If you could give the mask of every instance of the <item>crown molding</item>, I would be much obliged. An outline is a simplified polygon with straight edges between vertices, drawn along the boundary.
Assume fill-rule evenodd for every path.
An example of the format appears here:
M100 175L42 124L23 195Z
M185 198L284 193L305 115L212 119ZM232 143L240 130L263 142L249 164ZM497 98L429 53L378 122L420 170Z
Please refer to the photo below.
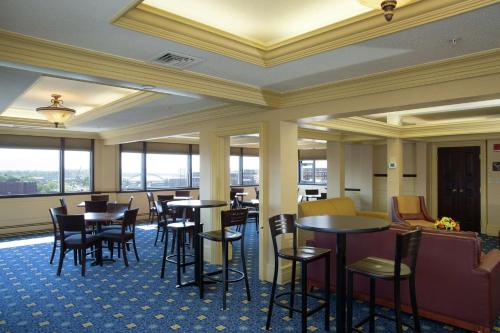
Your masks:
M339 133L334 133L323 130L319 130L301 127L299 127L298 130L298 138L309 139L317 140L334 141L341 141L341 134Z
M98 139L100 138L99 133L91 132L71 131L67 130L63 127L55 128L53 123L44 120L21 118L0 116L0 134L25 135L38 136L61 137L81 138Z
M451 122L435 124L415 125L410 125L404 126L400 138L418 138L433 137L439 140L439 137L448 136L459 135L482 134L491 134L500 132L500 119L488 119L484 120L466 120L458 122Z
M134 107L142 105L156 100L166 95L163 94L149 92L140 91L135 93L131 94L113 102L107 104L93 109L71 119L65 123L65 127L68 128L97 119Z
M365 95L374 95L385 92L453 81L500 73L500 48L489 50L429 63L388 71L351 79L286 92L282 94L282 108L291 107L321 102Z
M264 67L270 67L382 36L450 17L499 2L495 0L452 0L424 1L420 0L398 9L397 14L392 22L388 24L383 18L381 11L375 10L274 44L268 45L247 39L171 13L144 4L138 1L115 17L112 23L123 28L188 45Z
M214 121L230 117L236 117L246 115L250 112L265 111L265 109L257 109L254 107L246 105L227 105L225 106L220 106L178 115L173 115L162 119L137 126L102 132L101 137L105 140L105 144L116 144L144 140L146 139L151 140L157 138L163 138L166 136L192 132L201 128L206 127L209 121ZM257 133L259 129L254 123L245 123L237 126L231 129L232 133L226 132L232 134ZM218 135L225 135L224 129L216 129Z
M401 135L401 126L390 125L374 120L358 117L346 118L334 119L310 123L314 126L319 126L352 133L357 133L367 135L373 135L378 137L397 138Z
M276 93L253 86L183 70L178 70L131 59L85 49L27 36L3 30L0 30L0 60L18 64L29 65L80 74L107 78L114 80L130 82L142 85L151 85L179 91L187 91L198 95L207 96L257 105L268 106L279 105L278 97Z

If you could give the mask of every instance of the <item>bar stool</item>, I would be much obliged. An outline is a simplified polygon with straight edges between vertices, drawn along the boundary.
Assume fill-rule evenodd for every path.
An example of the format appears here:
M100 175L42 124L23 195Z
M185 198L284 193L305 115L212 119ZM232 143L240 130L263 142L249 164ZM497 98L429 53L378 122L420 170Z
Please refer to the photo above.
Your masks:
M302 332L307 332L307 317L324 308L324 322L325 330L329 331L330 325L329 321L330 311L330 250L326 249L310 247L297 247L297 233L295 224L296 214L283 214L274 216L269 218L269 223L273 245L275 258L273 282L266 325L266 330L270 330L273 306L274 304L289 310L289 317L293 318L293 311L301 313L301 322ZM315 295L308 295L307 288L307 264L320 259L324 259L324 280L325 282L323 298ZM276 292L279 262L278 258L292 260L292 275L291 288L289 292L285 292L275 295ZM278 249L277 240L278 236L292 233L293 239L293 248ZM301 264L301 293L295 292L295 286L296 264L298 260ZM307 296L324 301L324 303L308 311L307 306ZM294 299L295 295L300 295L302 300L300 309L294 308ZM290 296L288 305L280 303L278 299L286 295Z
M212 281L223 283L223 310L226 310L226 300L229 283L239 282L244 279L247 296L247 301L251 300L249 285L244 249L244 238L246 226L247 214L247 209L234 209L221 212L221 221L222 229L201 233L199 234L200 250L200 272L202 272L201 281L199 285L200 298L204 298L204 286L203 279L207 278ZM203 245L204 239L222 243L223 269L212 272L203 274ZM229 267L228 252L228 244L236 241L241 241L240 248L240 253L242 264L243 272L237 270ZM229 279L229 270L241 276L233 279ZM241 226L242 226L242 232L235 231L227 228ZM220 280L211 276L220 274L223 276Z
M195 227L195 223L186 220L185 215L186 209L184 212L182 222L176 222L175 211L173 215L173 222L166 225L167 230L171 230L176 240L176 254L167 255L168 243L168 231L165 240L165 244L164 253L161 271L161 278L164 278L165 268L165 263L168 262L176 264L177 287L182 285L181 278L181 270L185 273L186 269L185 268L190 265L194 265L194 261L190 262L186 262L186 256L194 258L194 255L188 254L185 253L185 238L186 232L190 231L193 232ZM168 206L168 201L162 201L161 204L163 212L167 212L170 208Z
M394 261L376 257L367 257L347 266L348 278L347 313L347 332L357 331L358 332L364 332L358 328L369 321L369 333L375 332L375 316L394 321L396 322L396 332L402 333L400 285L401 280L409 279L410 294L414 324L414 327L404 324L417 332L421 332L416 296L415 281L415 271L422 230L419 228L416 230L397 235L396 240L396 252ZM355 273L370 278L370 303L369 316L363 319L358 323L353 326L352 323L353 310L352 306L353 300L353 279ZM394 281L394 293L395 319L384 315L375 313L375 295L376 279L390 280ZM409 266L401 262L408 257Z

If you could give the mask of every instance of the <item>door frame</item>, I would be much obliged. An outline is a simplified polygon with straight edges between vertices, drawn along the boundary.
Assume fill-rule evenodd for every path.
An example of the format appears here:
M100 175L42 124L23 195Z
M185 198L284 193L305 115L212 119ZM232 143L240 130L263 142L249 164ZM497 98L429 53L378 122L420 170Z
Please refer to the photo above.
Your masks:
M447 147L480 147L480 206L481 222L480 220L481 233L486 233L488 221L487 220L487 152L486 141L461 141L457 142L436 142L431 144L431 168L430 191L430 198L429 202L431 215L437 217L438 199L438 148Z

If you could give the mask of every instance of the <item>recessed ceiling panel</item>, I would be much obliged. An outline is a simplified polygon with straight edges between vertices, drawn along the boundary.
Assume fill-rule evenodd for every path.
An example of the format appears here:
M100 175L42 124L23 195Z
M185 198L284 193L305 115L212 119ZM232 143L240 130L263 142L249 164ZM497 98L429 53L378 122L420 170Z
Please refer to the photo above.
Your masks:
M44 119L44 117L35 111L35 108L50 105L51 95L56 93L61 95L65 106L76 110L76 117L90 110L110 103L136 92L135 90L97 84L93 83L63 79L54 77L42 76L28 89L13 102L2 114L2 116L37 119Z
M146 0L142 3L209 26L246 39L265 46L269 46L285 40L370 11L371 9L360 4L355 0L251 0L188 0L176 1L154 0Z

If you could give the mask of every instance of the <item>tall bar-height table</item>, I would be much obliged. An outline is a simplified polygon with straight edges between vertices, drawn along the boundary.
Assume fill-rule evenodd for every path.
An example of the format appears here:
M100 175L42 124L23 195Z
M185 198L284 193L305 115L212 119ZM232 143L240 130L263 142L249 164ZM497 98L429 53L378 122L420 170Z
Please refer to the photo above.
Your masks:
M346 284L345 280L346 264L346 235L352 233L366 233L382 231L389 229L390 225L388 221L382 219L369 217L359 216L320 215L322 216L312 216L300 218L296 221L297 228L312 231L318 232L335 233L337 238L336 249L336 333L346 333Z
M188 282L182 283L179 287L189 286L194 285L199 286L199 284L204 282L201 281L200 262L204 258L200 258L199 239L199 235L202 231L200 212L201 208L213 208L227 206L229 202L217 200L181 200L177 201L171 201L166 204L171 208L194 209L194 219L195 225L193 239L194 243L195 263L194 261L195 269L195 275L194 280ZM168 250L165 241L164 248L163 259L161 273L161 278L165 277L164 276L166 260ZM181 260L178 257L177 260Z

